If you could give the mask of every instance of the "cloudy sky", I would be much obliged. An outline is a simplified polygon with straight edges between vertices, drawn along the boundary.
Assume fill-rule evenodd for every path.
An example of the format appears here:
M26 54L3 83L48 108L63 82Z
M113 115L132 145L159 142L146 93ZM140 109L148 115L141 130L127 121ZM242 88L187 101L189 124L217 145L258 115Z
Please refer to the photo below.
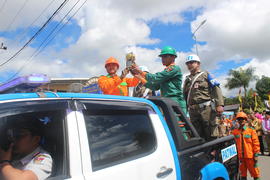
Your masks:
M88 77L106 74L104 67L104 62L108 57L113 56L120 60L122 69L125 64L125 54L131 51L135 53L137 64L147 66L153 73L163 70L158 54L161 48L167 45L173 46L178 52L177 64L181 67L185 76L188 72L184 63L186 55L196 52L195 43L191 33L205 20L208 20L196 33L199 54L202 62L202 69L209 71L224 85L229 70L241 67L255 67L257 76L265 75L270 77L270 18L269 1L265 0L225 0L221 1L213 0L120 0L88 0L83 6L84 0L69 0L36 37L26 47L19 51L42 26L65 0L0 0L0 42L7 46L7 50L0 49L0 82L2 83L14 77L35 73L44 73L51 77ZM238 90L229 91L223 87L224 96L234 95Z

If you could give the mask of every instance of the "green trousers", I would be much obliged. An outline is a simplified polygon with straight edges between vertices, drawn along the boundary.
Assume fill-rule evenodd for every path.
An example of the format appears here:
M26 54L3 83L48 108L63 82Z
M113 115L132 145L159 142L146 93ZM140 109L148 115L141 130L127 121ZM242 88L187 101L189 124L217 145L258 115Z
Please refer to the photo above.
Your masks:
M184 113L187 114L187 109L185 100L180 99L182 98L176 97L167 97L173 100L178 103Z

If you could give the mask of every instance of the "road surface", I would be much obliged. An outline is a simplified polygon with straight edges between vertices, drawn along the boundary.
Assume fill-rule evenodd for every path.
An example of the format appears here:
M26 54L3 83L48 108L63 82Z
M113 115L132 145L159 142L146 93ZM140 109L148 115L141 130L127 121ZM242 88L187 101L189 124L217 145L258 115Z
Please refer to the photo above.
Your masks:
M267 154L263 156L259 156L259 166L261 174L261 178L259 179L264 180L270 180L270 156L266 156L268 155L268 152L265 153ZM248 180L253 180L253 177L252 179L249 173L248 174Z

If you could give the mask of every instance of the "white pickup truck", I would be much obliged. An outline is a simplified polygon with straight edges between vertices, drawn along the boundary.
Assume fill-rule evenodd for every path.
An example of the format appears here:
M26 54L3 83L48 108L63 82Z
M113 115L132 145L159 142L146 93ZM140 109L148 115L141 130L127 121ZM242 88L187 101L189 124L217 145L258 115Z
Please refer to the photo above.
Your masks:
M0 140L0 145L5 146L5 126L16 116L30 115L46 121L44 141L42 145L52 156L54 161L53 170L50 180L103 180L107 179L120 180L150 180L154 179L173 180L189 180L202 179L206 180L223 179L238 179L238 160L234 141L232 136L221 138L207 143L199 136L190 122L185 116L177 104L166 98L153 97L148 100L137 98L114 96L73 93L47 93L21 93L0 95Z

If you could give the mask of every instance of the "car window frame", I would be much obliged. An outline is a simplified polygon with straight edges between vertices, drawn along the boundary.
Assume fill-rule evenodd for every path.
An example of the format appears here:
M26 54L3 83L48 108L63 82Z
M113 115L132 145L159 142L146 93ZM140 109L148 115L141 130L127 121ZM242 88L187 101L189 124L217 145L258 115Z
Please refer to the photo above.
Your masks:
M88 106L89 107L93 107L93 105L97 104L104 108L104 107L108 110L109 107L115 106L118 111L120 107L124 109L121 110L127 110L134 111L138 110L141 111L145 111L153 132L154 138L154 146L152 150L143 154L128 158L124 160L119 161L115 163L110 163L110 165L106 165L101 167L102 168L93 168L92 165L90 146L88 142L88 136L86 137L87 139L86 139L88 146L88 150L92 172L96 172L105 168L109 168L115 166L131 161L142 158L149 155L150 154L154 153L156 150L158 145L156 133L152 120L149 113L153 113L153 108L149 105L145 103L138 102L134 102L118 101L113 101L93 100L81 100L80 102L85 105L84 106L86 110ZM84 113L82 110L81 112L83 115L83 121L85 121L84 117ZM84 130L87 135L86 125L84 124L85 129Z
M64 113L63 116L64 117L62 125L63 129L63 157L62 172L59 173L59 175L47 178L52 180L54 179L58 179L61 177L62 179L66 178L70 178L70 173L69 156L68 147L69 149L68 138L68 133L65 127L67 122L66 115L67 115L67 111L69 107L69 100L60 99L39 99L35 100L31 99L20 100L16 99L17 100L0 101L0 118L2 117L16 115L26 113L36 112L49 111L63 111L59 113ZM3 107L2 104L6 104Z

